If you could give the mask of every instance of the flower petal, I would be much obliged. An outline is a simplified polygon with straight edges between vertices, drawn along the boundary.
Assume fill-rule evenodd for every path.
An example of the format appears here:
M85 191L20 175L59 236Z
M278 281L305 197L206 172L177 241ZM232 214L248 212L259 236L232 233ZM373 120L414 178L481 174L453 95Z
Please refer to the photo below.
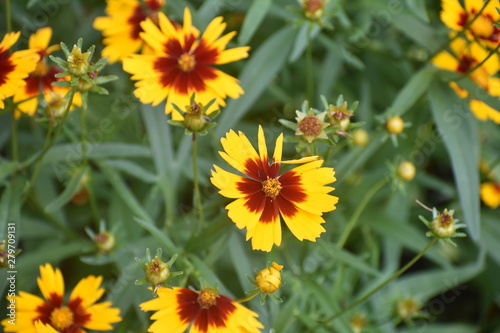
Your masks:
M64 283L62 274L58 267L55 271L51 264L45 264L44 266L40 266L40 276L37 280L38 285L41 292L45 298L49 302L55 298L62 298L64 295Z

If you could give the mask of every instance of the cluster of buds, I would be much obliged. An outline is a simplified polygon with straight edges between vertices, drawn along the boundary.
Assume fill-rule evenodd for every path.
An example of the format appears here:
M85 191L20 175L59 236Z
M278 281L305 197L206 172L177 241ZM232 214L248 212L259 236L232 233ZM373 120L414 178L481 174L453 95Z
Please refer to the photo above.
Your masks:
M277 296L274 293L279 290L282 281L281 278L281 271L284 267L274 262L272 264L265 268L260 271L256 270L256 276L255 280L251 278L247 275L247 277L251 283L255 285L257 288L253 290L246 292L251 295L242 301L246 301L253 298L261 292L261 304L264 304L267 295L269 295L281 303L283 301Z
M2 240L1 242L0 240L0 269L5 268L9 268L10 266L8 262L9 261L8 259L16 256L22 251L19 249L15 250L15 251L11 249L7 250L6 248L6 244L7 244L6 240Z
M168 279L175 277L179 275L183 274L183 272L171 272L170 269L174 263L177 258L177 254L173 255L171 259L166 263L162 261L162 252L161 247L157 249L155 257L152 259L151 257L149 247L146 251L146 263L142 262L140 258L135 258L136 262L140 265L143 270L145 274L144 278L135 282L136 285L141 285L149 283L152 285L153 293L155 296L158 289L163 286L169 287L168 283Z
M437 237L438 239L446 241L450 243L455 246L457 245L450 239L456 237L466 237L466 234L461 232L457 232L458 229L467 227L465 226L467 225L458 223L460 220L453 218L454 210L450 210L446 209L441 213L434 208L432 210L418 201L416 202L422 206L422 207L432 212L432 221L428 221L423 217L419 215L419 219L428 227L430 231L426 233L426 237Z
M115 75L107 76L98 76L98 72L104 67L107 62L107 58L102 58L94 64L91 60L95 49L94 45L89 48L86 52L82 52L82 48L83 40L80 38L77 43L70 52L67 46L61 42L61 48L65 55L66 59L63 59L49 55L50 59L63 69L63 72L56 74L56 77L70 77L70 81L57 81L52 84L56 86L67 87L71 87L78 91L85 93L89 91L101 94L108 94L108 90L98 85L118 79ZM86 107L86 98L83 98L84 107Z
M351 123L350 119L353 115L359 103L355 102L349 108L347 103L341 94L337 101L336 105L328 104L324 96L321 97L324 108L322 112L316 109L310 108L308 102L304 101L301 110L296 111L296 122L283 119L279 120L281 124L295 132L295 136L286 138L287 142L297 142L297 151L301 152L304 148L309 147L316 142L323 142L334 146L338 141L340 136L351 137L347 130L353 130L362 125L361 123ZM358 139L359 145L365 145L368 140L367 132L364 132L364 138L360 138L365 142L360 142L358 134Z
M177 105L173 104L174 108L183 115L184 119L182 120L168 120L169 124L185 128L185 132L187 135L191 134L195 135L197 133L201 135L207 135L207 130L216 126L216 123L212 120L219 114L219 110L209 112L210 107L213 105L216 99L212 100L206 105L196 102L195 94L193 93L190 99L190 105L185 105L185 110L181 110Z

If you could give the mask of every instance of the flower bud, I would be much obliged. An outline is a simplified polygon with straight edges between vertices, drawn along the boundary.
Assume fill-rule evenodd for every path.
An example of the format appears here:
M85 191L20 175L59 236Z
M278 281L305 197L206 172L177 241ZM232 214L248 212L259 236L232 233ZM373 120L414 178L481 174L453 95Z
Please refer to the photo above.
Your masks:
M399 165L397 169L397 173L399 177L403 180L407 182L411 181L415 177L416 171L414 164L408 161L404 161L399 164Z
M280 288L281 282L281 275L280 270L284 267L274 262L273 262L271 267L260 270L256 276L256 284L259 289L263 293L267 294L276 292Z
M456 231L455 220L453 217L454 211L445 209L444 211L433 219L430 226L430 230L439 238L447 238L452 236Z
M108 253L111 251L115 244L115 239L114 235L107 231L103 231L94 236L94 240L100 253Z
M199 132L203 130L211 123L211 119L205 113L204 107L200 104L195 102L190 106L185 106L186 112L184 116L184 127L192 132Z
M400 318L404 320L405 321L407 321L419 315L422 307L422 305L418 302L417 302L413 297L400 300L397 304L397 312Z
M71 54L67 58L67 64L69 73L75 76L82 76L86 74L89 66L89 62L90 52L82 53L80 48L76 45L74 45Z
M402 118L398 116L394 116L390 118L386 122L385 126L387 131L391 134L399 134L403 131L404 127L404 123Z
M360 313L356 313L350 320L350 326L354 333L361 333L363 328L363 327L367 325L367 321L365 317L365 316Z
M354 145L362 147L367 145L366 144L368 143L369 137L367 132L363 129L358 129L354 131L352 135Z
M162 261L156 256L153 260L145 264L146 268L145 272L146 278L151 284L155 286L162 285L169 279L170 275L170 270L168 265Z
M329 0L302 0L303 10L303 12L306 18L313 20L319 20L323 17L324 13L324 9L328 1Z

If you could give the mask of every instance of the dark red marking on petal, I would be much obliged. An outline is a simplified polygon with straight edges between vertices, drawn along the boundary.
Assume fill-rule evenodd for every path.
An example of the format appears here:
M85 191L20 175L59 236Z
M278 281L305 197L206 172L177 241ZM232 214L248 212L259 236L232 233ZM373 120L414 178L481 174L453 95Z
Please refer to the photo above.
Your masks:
M468 14L464 11L459 13L459 17L457 23L458 25L462 27L466 25L468 21Z
M457 71L461 73L465 73L469 71L473 66L476 62L476 59L466 55L462 55L460 58L458 68L457 66Z
M15 68L15 66L10 59L10 55L5 55L7 56L1 56L0 59L0 85L3 85L6 81L7 83L7 77Z
M177 312L182 322L187 323L193 321L198 315L198 314L202 309L197 301L199 293L186 288L182 288L177 290L176 301L177 299Z
M78 325L83 326L91 320L91 314L87 311L83 305L83 301L80 297L76 297L76 298L70 300L68 304L68 308L73 312L73 319L74 323Z
M256 193L244 199L246 199L247 200L244 205L250 212L254 213L259 212L263 212L268 197L266 197L263 191L260 191Z
M236 311L237 309L232 300L225 296L219 295L217 299L217 304L213 306L208 309L202 309L197 316L194 321L193 326L197 328L200 331L204 332L208 332L209 328L215 327L219 328L223 328L227 327L227 321L230 315Z
M141 22L145 20L147 16L146 15L143 10L142 6L138 3L134 11L130 17L128 18L127 23L129 23L132 28L131 32L130 33L130 37L133 39L140 39L139 33L143 31L140 25Z
M259 220L259 222L266 223L271 223L277 221L279 221L279 212L281 209L278 204L278 200L277 202L278 196L276 199L272 199L269 197L265 197L266 199L264 208L261 216Z
M298 211L298 208L292 203L281 196L278 196L275 201L277 202L277 205L281 214L287 217L292 217L296 215Z
M261 182L267 179L268 175L270 178L270 176L267 172L267 171L263 166L263 164L260 158L256 158L258 159L247 159L244 163L245 171L244 173L248 176L255 180L257 180Z
M262 183L251 179L245 178L240 182L237 182L236 185L237 189L242 193L243 193L247 196L250 196L259 192L262 191Z
M282 186L282 191L281 189L280 195L284 197L287 200L293 202L303 202L307 199L307 194L305 193L305 189L302 184L302 179L300 175L291 169L279 177L278 181L279 180Z
M219 50L215 48L208 46L206 40L202 39L194 52L195 55L197 59L200 63L207 64L215 64L220 54Z
M156 0L145 0L146 4L152 12L153 11L158 11L162 6L162 1Z
M500 195L500 183L494 183L493 187L495 191L499 193Z

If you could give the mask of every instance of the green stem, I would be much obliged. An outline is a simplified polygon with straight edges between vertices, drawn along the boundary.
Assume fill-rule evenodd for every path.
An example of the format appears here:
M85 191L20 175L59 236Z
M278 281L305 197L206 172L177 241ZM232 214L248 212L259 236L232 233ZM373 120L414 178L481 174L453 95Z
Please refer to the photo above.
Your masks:
M87 155L87 144L86 127L86 123L85 119L86 109L85 104L87 103L82 103L85 105L82 105L81 110L81 120L80 118L81 124L81 134L82 154L82 162L84 166L88 166Z
M89 200L92 213L94 219L96 224L96 228L99 228L100 220L100 214L98 208L96 199L90 183L90 181L88 181L85 185L86 188L89 194ZM90 169L88 172L90 173Z
M348 306L335 314L321 321L324 322L328 322L332 320L337 318L348 311L352 309L366 300L393 280L397 278L401 275L417 262L425 253L439 238L434 237L426 246L426 247L419 252L413 259L402 268L372 290L356 301Z
M337 248L343 248L350 234L354 228L361 214L369 202L372 198L390 179L389 177L385 177L373 186L356 208L341 236L337 244Z
M240 303L246 302L252 299L259 294L261 293L257 291L256 292L245 298L236 300L234 301Z
M12 30L11 12L10 0L6 0L6 23L7 33L11 32Z
M51 132L52 127L49 128L44 146L42 151L38 157L26 165L22 164L19 168L25 168L33 163L37 163L35 170L31 178L24 191L23 199L24 199L34 185L43 164L43 160L47 152L54 143L56 139L60 133L69 113L69 111L73 102L74 90L72 89L69 94L70 96L68 101L63 115L56 127L52 135L51 136L52 130Z
M496 48L490 51L487 57L486 57L479 63L474 66L465 73L461 75L462 78L468 76L477 69L481 67L489 58L495 54L496 54L500 47L500 44L496 46Z
M200 225L202 229L204 226L204 217L202 205L198 179L197 153L197 142L196 133L193 133L193 146L192 150L193 168L194 192L195 190L195 206L197 207L199 219L200 219Z
M312 28L312 23L308 23L309 25L308 29L307 42L306 56L307 86L307 99L311 104L313 101L313 69L312 46L311 36Z
M15 115L15 106L12 112L12 133L11 137L12 143L12 157L13 161L17 161L18 159L18 144L17 125L17 121Z

